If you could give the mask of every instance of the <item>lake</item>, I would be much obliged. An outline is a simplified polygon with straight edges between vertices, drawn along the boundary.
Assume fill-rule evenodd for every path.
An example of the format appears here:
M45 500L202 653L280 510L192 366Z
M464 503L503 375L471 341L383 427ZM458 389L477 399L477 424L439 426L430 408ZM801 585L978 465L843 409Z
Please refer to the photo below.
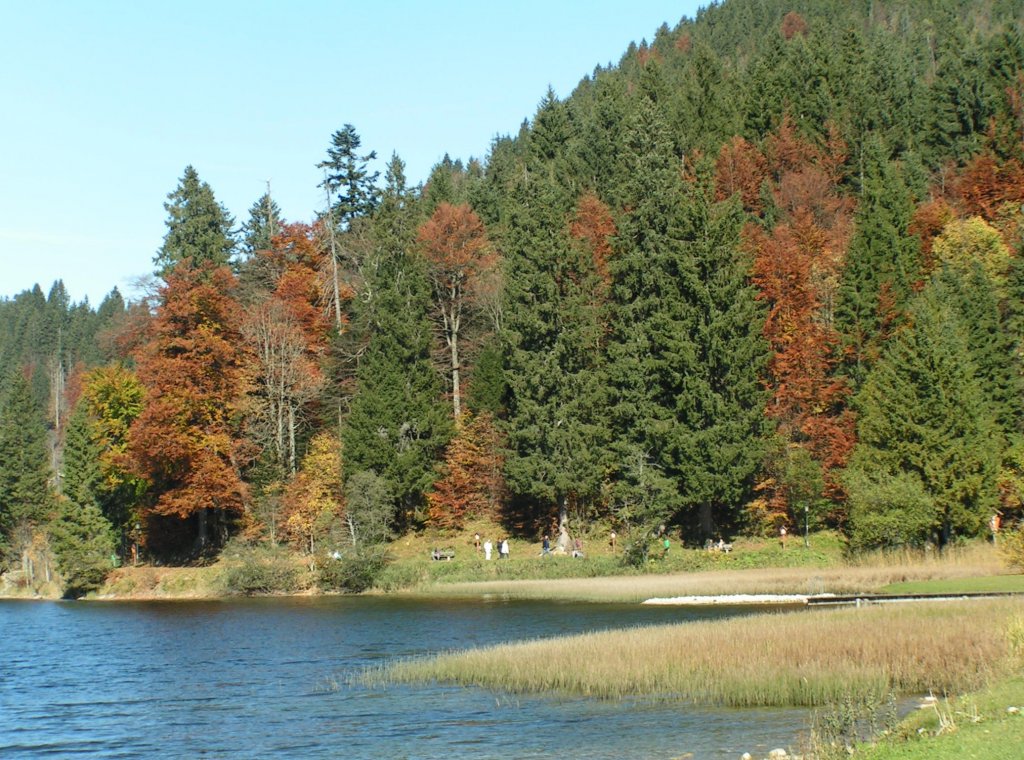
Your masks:
M602 701L551 696L518 696L450 686L370 688L349 683L349 674L390 659L522 639L751 613L751 608L680 608L501 600L431 600L394 597L318 597L175 602L70 602L0 601L0 757L211 758L339 757L350 758L675 758L691 752L694 758L738 758L740 754L793 746L808 720L807 711L711 709L638 700Z

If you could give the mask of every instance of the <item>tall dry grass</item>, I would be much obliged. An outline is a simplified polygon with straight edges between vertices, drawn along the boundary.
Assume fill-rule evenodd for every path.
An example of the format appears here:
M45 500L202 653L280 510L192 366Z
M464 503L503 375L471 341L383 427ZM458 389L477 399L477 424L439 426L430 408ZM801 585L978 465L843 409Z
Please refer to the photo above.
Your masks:
M997 574L1003 570L996 555L990 550L982 548L927 557L920 554L874 555L840 567L819 568L803 567L708 571L659 575L641 575L535 580L496 581L438 584L426 590L432 594L461 596L498 595L510 598L618 602L638 602L649 598L700 595L767 594L869 593L898 582L981 576Z
M622 630L497 646L396 663L366 677L375 682L445 682L485 687L516 693L561 693L608 698L632 696L678 699L730 706L824 705L844 697L877 698L889 693L959 693L976 688L989 676L1002 671L1009 664L1007 631L1012 614L1020 612L1020 602L1002 600L821 610L785 615L767 614L735 619Z

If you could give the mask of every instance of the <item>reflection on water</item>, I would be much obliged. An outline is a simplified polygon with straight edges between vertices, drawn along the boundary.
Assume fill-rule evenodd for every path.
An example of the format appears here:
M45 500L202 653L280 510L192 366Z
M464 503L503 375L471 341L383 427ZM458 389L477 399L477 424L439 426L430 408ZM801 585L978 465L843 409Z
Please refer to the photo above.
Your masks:
M724 608L692 609L540 602L333 597L189 602L106 603L0 602L0 757L221 757L476 758L586 757L591 758L671 758L691 752L694 758L735 758L744 752L790 746L806 724L806 713L798 710L717 710L631 700L603 702L559 697L520 697L448 686L369 688L348 683L348 674L385 660L500 642L601 629L733 615L753 611Z

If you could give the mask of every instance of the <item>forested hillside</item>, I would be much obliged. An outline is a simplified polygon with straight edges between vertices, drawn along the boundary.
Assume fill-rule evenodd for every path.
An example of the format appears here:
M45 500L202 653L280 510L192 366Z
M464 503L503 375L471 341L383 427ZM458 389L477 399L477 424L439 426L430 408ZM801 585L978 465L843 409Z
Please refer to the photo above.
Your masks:
M256 200L239 226L191 166L167 199L167 235L154 260L157 289L128 307L115 290L98 309L69 303L59 280L46 298L38 288L0 303L0 370L4 381L0 439L0 528L9 558L47 533L66 574L83 589L136 542L151 557L180 562L217 549L231 536L291 544L310 555L341 545L363 549L424 525L453 528L484 514L522 536L601 522L627 533L665 526L693 542L808 523L843 530L854 549L944 544L983 533L997 510L1010 523L1020 518L1024 479L1021 354L1024 315L1024 6L1011 0L725 0L629 49L615 67L594 69L564 101L549 91L516 134L495 140L486 160L442 161L422 185L411 185L396 154L380 172L352 124L331 135L322 165L330 205L301 222L285 220L269 194Z

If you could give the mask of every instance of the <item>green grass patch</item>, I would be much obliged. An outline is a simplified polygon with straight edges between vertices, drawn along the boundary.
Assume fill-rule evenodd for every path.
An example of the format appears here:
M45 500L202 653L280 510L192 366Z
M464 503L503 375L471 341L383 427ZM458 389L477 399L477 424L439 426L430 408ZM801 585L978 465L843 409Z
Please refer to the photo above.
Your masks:
M998 681L988 688L956 699L937 701L933 706L916 711L903 722L892 736L884 738L875 745L859 745L853 757L865 760L964 760L971 757L980 760L1020 760L1024 746L1024 678L1018 674ZM841 749L835 756L848 756Z
M902 594L915 594L932 593L939 594L1012 592L1017 593L1024 593L1024 575L998 575L994 576L970 577L937 579L892 583L882 588L881 593Z

